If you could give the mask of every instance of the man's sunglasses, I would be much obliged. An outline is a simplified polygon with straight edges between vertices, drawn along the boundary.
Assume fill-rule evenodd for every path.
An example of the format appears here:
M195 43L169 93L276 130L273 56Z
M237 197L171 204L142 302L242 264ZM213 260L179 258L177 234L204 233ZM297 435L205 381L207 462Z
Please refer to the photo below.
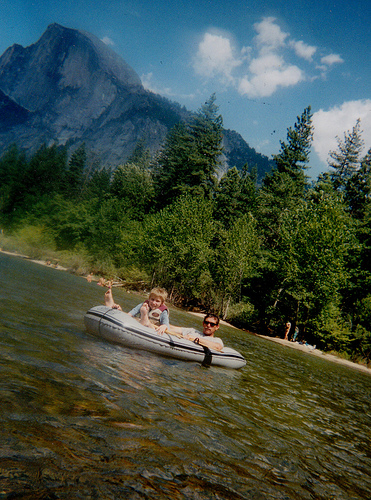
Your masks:
M212 322L208 321L204 321L204 324L207 325L214 327L217 326L217 323Z

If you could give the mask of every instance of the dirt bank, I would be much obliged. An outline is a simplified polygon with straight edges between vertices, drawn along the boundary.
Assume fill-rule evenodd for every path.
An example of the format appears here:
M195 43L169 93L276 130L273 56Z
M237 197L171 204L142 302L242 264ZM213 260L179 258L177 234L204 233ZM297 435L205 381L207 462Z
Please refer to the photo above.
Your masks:
M362 371L371 375L371 369L363 365L349 361L334 355L325 353L318 349L298 343L299 342L293 342L279 338L260 335L256 335L262 338L274 342L278 343L282 345L290 348L299 350L308 354L314 356L320 357L329 361L337 363L358 370Z

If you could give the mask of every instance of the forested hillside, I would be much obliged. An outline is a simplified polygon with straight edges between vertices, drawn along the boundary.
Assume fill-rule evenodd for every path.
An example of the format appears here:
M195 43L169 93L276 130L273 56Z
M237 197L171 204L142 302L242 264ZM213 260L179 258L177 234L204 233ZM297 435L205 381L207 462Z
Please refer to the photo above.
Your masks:
M300 336L322 348L347 352L352 358L371 359L371 150L362 158L362 134L359 122L338 141L338 150L331 152L330 171L311 184L304 172L308 166L313 130L310 106L304 110L280 144L280 151L274 158L275 168L265 176L261 185L256 183L256 171L249 164L240 170L231 167L220 180L217 175L222 147L222 120L213 95L189 121L179 123L170 131L162 148L154 158L140 142L128 161L111 172L97 164L87 166L87 152L83 145L68 158L65 148L43 146L30 158L14 145L0 160L0 193L1 225L5 234L32 235L33 241L55 252L74 252L84 257L93 272L119 277L129 283L140 283L144 289L157 284L168 289L172 302L187 307L195 306L216 311L237 326L265 334L280 334L286 321L299 326Z

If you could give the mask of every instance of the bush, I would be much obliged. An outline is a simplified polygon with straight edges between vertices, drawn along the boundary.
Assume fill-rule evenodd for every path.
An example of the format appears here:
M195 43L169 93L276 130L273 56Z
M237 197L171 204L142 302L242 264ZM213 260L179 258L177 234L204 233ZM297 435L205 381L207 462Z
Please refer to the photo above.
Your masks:
M231 305L228 310L228 314L226 320L235 326L239 328L246 328L248 325L251 329L255 329L253 325L256 320L256 311L253 305L248 302L242 302Z

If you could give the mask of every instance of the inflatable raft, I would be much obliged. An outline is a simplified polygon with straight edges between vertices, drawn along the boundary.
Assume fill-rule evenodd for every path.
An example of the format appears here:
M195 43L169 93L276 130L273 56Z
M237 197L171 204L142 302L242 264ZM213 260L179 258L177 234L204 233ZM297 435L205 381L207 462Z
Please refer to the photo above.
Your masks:
M104 306L97 306L92 308L85 314L84 319L85 325L88 332L103 339L129 347L150 351L157 354L178 359L199 362L206 366L217 366L231 368L242 368L246 363L245 358L238 352L232 348L224 347L222 352L211 349L183 338L166 333L162 335L157 334L153 329L141 325L138 321L121 311Z

